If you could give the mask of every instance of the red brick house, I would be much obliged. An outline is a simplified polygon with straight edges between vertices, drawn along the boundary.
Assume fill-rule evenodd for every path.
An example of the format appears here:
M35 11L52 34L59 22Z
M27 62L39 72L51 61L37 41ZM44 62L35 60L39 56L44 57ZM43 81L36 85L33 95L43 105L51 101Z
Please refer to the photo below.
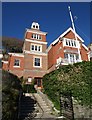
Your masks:
M72 28L70 27L53 42L50 45L48 49L48 72L49 72L56 69L56 67L57 69L59 65L66 65L76 63L76 62L87 61L89 60L88 53L89 55L89 51L87 47L83 44L84 40L76 33L77 41L75 38L75 34ZM79 56L80 54L80 58L79 60Z
M23 53L9 53L9 56L8 61L3 61L3 69L7 70L12 73L18 76L19 77L30 78L31 81L31 78L36 80L38 88L42 86L42 77L47 73L51 71L56 69L60 64L63 65L73 64L74 63L83 61L87 61L89 60L88 55L89 50L88 49L83 43L85 41L77 34L76 33L77 39L76 41L74 32L72 28L69 28L62 34L52 43L51 43L49 47L47 49L47 45L46 38L47 32L44 32L40 31L40 27L38 23L34 22L33 22L31 27L30 29L26 29L24 40L23 51ZM80 55L80 60L79 57L79 53Z

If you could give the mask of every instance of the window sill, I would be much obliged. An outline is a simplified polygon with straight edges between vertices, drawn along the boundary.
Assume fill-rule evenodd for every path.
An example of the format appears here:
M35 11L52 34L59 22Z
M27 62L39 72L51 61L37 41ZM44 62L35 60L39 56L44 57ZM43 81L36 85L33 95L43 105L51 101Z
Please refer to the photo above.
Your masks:
M42 66L32 66L35 68L42 68Z
M20 66L12 66L15 68L20 68Z

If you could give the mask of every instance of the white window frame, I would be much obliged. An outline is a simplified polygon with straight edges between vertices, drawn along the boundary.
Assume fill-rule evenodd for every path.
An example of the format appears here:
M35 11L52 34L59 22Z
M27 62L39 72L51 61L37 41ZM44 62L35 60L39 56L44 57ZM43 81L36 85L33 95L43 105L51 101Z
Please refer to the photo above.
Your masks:
M42 45L36 44L31 44L30 47L30 51L38 52L43 52L42 51ZM32 50L32 46L34 46L34 50ZM35 50L35 49L37 45L37 50ZM40 47L40 51L39 51L39 47Z
M75 63L80 59L76 59L77 57L75 57L79 55L77 54L65 53L64 56L64 58L68 60L70 64L71 63ZM65 54L67 54L68 58L65 58ZM73 56L73 57L72 58L72 56ZM79 58L80 57L78 57L78 58ZM73 61L75 62L72 62Z
M64 38L63 42L63 46L66 46L76 48L80 48L80 46L79 41L77 41L73 39ZM67 42L68 44L69 45L66 44Z
M42 68L42 57L34 56L33 59L33 67L38 68ZM35 66L35 58L41 59L40 60L40 66Z
M33 39L42 40L42 36L38 34L33 33L31 38Z
M20 59L14 59L14 66L12 67L20 67ZM19 65L15 65L15 60L19 60Z

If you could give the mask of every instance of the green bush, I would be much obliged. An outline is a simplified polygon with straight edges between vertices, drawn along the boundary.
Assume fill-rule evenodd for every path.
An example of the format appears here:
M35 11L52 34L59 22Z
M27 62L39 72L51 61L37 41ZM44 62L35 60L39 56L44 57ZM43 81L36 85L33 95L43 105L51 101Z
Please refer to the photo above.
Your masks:
M22 88L20 82L20 81L17 76L13 75L14 74L9 73L6 71L2 71L2 120L15 120L16 118L17 111L18 107L18 103L19 93Z
M26 84L24 85L23 86L23 92L26 93L35 93L36 91L34 87L34 84L27 84L29 85Z
M59 107L60 102L59 97L60 99L59 93L62 92L66 92L70 91L72 92L72 96L81 104L87 106L91 106L92 104L92 88L91 90L92 84L92 62L80 62L82 63L77 63L73 65L62 66L58 69L50 73L45 75L43 78L43 85L45 93L47 94L52 101L56 107L57 109L61 109Z

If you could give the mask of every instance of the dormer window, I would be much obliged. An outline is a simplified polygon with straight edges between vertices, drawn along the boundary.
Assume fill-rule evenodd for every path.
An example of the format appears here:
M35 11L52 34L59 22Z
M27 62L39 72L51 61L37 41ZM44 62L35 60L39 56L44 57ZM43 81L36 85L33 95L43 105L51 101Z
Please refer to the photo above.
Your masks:
M31 28L34 29L38 29L39 31L39 24L35 22L33 22Z

